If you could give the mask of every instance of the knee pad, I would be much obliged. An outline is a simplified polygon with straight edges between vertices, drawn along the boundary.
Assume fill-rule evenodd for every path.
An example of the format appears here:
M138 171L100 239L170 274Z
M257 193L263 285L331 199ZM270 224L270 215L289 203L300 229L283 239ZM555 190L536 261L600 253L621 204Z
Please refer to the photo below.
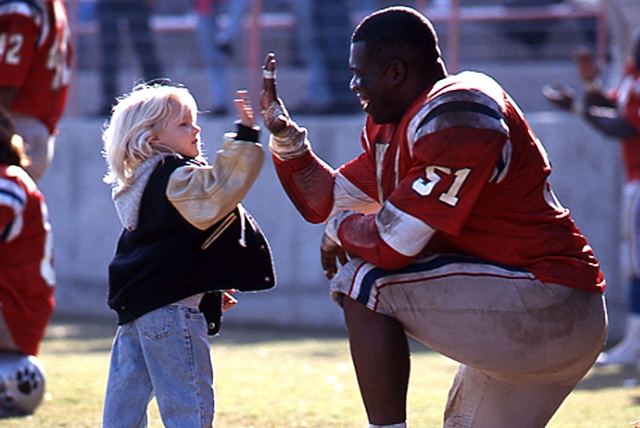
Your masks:
M0 353L0 418L4 418L32 414L40 404L44 396L45 388L45 377L44 372L37 358L33 356L17 353Z

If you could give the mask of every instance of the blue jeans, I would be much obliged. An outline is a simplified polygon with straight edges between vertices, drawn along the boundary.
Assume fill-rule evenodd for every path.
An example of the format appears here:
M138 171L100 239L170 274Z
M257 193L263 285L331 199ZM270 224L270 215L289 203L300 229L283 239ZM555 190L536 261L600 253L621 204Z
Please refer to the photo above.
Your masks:
M181 301L150 312L131 322L120 326L117 331L112 348L111 361L103 413L103 427L134 428L147 426L147 406L155 395L164 426L177 428L212 427L214 415L213 367L204 316L193 302L187 304Z

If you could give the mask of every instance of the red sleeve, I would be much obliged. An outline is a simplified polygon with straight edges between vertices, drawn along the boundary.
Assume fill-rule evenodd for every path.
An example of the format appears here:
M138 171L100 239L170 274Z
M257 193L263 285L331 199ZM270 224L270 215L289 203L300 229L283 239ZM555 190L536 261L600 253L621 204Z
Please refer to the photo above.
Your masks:
M325 221L329 215L333 206L333 170L310 151L296 159L284 161L272 156L277 175L286 193L296 208L309 223L320 223Z
M33 21L23 15L17 14L9 14L7 15L0 15L0 86L18 87L22 86L27 76L36 48L38 28Z
M339 172L353 184L368 196L377 201L381 200L378 191L374 155L371 148L367 142L366 134L370 128L377 130L380 128L371 124L371 119L367 116L367 126L363 130L360 137L361 145L363 152L353 160L345 164L339 168ZM375 134L368 139L375 141Z
M0 237L4 230L7 225L11 223L13 220L15 216L15 214L14 210L9 207L5 205L0 204Z
M374 163L367 152L361 154L356 158L339 168L339 172L353 184L368 196L377 201L379 200L377 184Z
M375 222L375 215L369 215L355 214L346 218L341 224L338 233L342 246L350 255L359 257L383 269L394 270L399 269L410 264L413 258L405 256L397 252L384 242L379 236Z

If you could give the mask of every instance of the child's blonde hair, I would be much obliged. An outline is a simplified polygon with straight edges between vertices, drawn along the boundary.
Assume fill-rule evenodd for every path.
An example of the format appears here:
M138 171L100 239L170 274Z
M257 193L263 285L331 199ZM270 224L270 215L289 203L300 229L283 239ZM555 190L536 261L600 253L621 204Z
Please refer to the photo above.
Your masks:
M187 88L182 86L159 84L148 84L144 83L138 85L129 93L120 98L113 109L111 118L103 131L104 155L108 164L108 172L104 179L106 183L112 184L125 185L140 165L146 160L158 153L157 149L150 144L152 137L167 124L168 119L173 118L177 107L179 116L190 113L195 117L197 113L197 103Z

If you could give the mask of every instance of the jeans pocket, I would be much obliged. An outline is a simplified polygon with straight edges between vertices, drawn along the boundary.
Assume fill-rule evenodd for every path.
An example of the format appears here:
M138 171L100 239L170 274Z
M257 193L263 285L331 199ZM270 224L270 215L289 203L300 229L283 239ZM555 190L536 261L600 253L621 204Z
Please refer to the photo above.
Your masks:
M171 305L167 305L146 314L142 316L138 319L138 323L140 334L145 337L152 340L160 340L169 336L172 328L178 307Z

